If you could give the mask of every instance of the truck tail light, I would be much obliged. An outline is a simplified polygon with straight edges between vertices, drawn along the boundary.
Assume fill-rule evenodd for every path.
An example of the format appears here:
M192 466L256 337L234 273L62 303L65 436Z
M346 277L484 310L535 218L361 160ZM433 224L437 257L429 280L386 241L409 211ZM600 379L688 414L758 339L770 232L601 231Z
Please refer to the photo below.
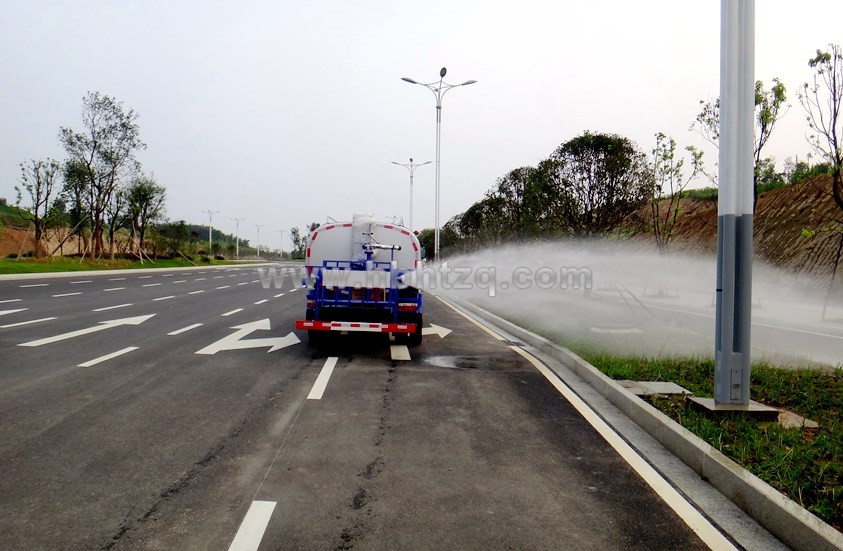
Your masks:
M398 306L399 311L404 312L416 312L418 308L417 304L414 301L409 303L399 303Z

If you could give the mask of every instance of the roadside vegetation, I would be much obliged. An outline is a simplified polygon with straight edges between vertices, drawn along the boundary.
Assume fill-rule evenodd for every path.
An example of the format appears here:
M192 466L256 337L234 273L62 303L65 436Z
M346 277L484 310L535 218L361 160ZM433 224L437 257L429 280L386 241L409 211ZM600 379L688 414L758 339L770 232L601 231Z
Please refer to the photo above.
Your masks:
M775 422L762 422L740 413L715 416L695 408L683 397L651 397L648 402L739 464L838 530L843 530L843 373L839 370L831 371L812 369L782 369L763 364L754 364L751 377L751 395L754 400L774 407L786 409L818 423L819 428L784 428ZM702 397L711 397L714 383L714 361L705 359L657 359L608 356L591 352L582 356L612 379L642 381L671 381Z
M160 258L153 261L147 260L142 263L138 260L124 259L77 259L66 257L55 257L46 259L24 258L19 259L13 258L0 259L0 274L46 273L79 271L131 269L170 268L197 266L197 264L183 259L170 259ZM236 264L232 261L219 260L211 260L202 266Z

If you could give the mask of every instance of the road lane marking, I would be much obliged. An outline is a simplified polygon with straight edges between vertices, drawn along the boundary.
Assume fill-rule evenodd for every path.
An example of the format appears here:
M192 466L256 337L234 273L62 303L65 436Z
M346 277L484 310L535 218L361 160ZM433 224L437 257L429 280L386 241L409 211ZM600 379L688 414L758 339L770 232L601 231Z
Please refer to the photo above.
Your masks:
M206 291L202 290L199 290L197 291L190 292L187 294L191 295L203 293Z
M153 299L153 301L162 301L171 299L176 297L173 295L169 295L171 296L166 296Z
M31 284L21 285L18 287L22 288L26 288L41 287L49 286L49 284L41 283L43 284Z
M175 275L173 274L163 274L162 277L172 277Z
M274 298L279 298L284 296L286 294L284 293L281 293L274 295L273 299Z
M115 288L110 288L104 289L104 292L109 292L121 290L125 290L125 287L119 287Z
M109 310L115 309L132 306L131 302L130 303L122 304L113 306L105 307L92 310L94 312L108 311Z
M331 375L338 360L338 357L328 357L307 398L309 400L317 400L321 399Z
M146 275L144 276L139 276L138 279L148 279L154 277L150 275Z
M0 304L5 303L15 302L19 302L23 299L9 299L7 300L0 300Z
M138 325L155 316L155 314L147 315L101 322L94 326L58 335L24 343L18 344L18 346L32 347L36 347L57 342L84 335L97 332L115 327L126 325Z
M232 274L227 277L235 277L239 274ZM222 277L224 276L220 276L218 277Z
M219 279L224 278L224 276L214 276L213 279Z
M422 329L422 335L439 335L440 339L445 337L453 331L451 330L431 323L430 327L426 327Z
M128 347L123 349L89 361L78 365L78 367L89 367L125 354L138 349L138 347Z
M442 302L456 312L489 334L496 339L500 341L506 340L505 338L467 314L463 312L449 302L438 295L434 295Z
M151 287L163 285L160 283L152 283L150 284L145 284L141 286L143 287Z
M178 335L196 328L201 326L204 324L200 323L196 323L191 325L175 331L169 333L166 335L173 336Z
M77 284L81 284L92 283L92 280L83 280L79 281L75 281L69 283L72 285Z
M222 314L222 317L226 317L242 311L243 311L243 308L239 308L234 310L233 310L226 313Z
M293 331L282 337L275 337L251 339L244 338L256 331L267 331L272 328L269 318L231 327L235 332L199 350L195 354L212 355L225 350L237 350L269 347L268 353L301 343Z
M178 280L171 283L175 284L178 284L187 282L187 280Z
M258 305L266 303L270 299L262 299L264 300L260 300L254 303L254 305Z
M390 345L391 357L392 360L402 360L407 361L411 360L411 358L408 347L405 345Z
M83 293L81 292L72 292L70 293L55 294L51 296L54 298L66 297L71 296L80 295Z
M291 288L289 292L294 292L298 290L298 288L293 288L292 290Z
M0 310L0 316L11 314L28 310L28 308L22 308L22 309L2 310Z
M224 289L231 287L229 285L225 285L223 286L218 287L215 289L219 290Z
M207 278L202 277L204 278L197 278L193 280L195 281L203 281L207 279Z
M239 286L248 284L250 282L242 282L240 283L236 284Z
M660 497L695 533L710 549L725 550L736 550L735 546L721 533L647 462L616 432L569 387L536 357L518 346L509 347L532 364L606 441L638 474Z
M256 551L260 544L271 516L276 505L276 502L266 501L253 501L230 546L228 551Z
M54 317L47 317L49 318L44 318L26 321L9 324L4 325L0 325L0 328L10 328L27 325L38 323L45 321L53 320L58 318Z
M124 277L119 277L117 278L109 278L108 281L123 281L127 279Z
M257 283L261 281L259 280L254 280L250 281L250 283ZM244 273L243 275L245 275Z

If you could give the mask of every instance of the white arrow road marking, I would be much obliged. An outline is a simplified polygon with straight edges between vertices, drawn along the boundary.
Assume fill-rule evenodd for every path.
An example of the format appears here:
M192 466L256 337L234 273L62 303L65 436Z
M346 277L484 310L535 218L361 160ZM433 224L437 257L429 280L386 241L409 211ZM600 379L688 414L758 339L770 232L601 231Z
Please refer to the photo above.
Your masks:
M38 323L45 321L48 321L58 319L54 317L47 317L49 318L44 318L26 321L9 324L4 325L0 325L0 328L10 328Z
M266 501L253 501L232 542L228 551L256 551L260 544L271 516L276 505L276 502Z
M100 357L78 365L78 367L90 367L97 364L111 359L122 355L127 353L138 349L138 347L128 347L121 350Z
M80 336L124 325L139 325L144 322L156 315L155 314L147 315L120 319L101 322L97 325L92 327L37 340L19 344L18 346L35 347L61 341Z
M300 339L292 332L283 337L276 337L242 340L244 337L257 330L270 330L270 319L264 319L253 322L231 327L237 331L229 335L196 352L196 354L211 355L223 350L234 350L254 348L270 347L267 353L300 343Z
M452 332L452 330L433 324L431 324L430 327L426 327L422 329L422 335L439 335L440 338L443 338Z
M392 360L411 360L411 358L408 347L405 345L390 345L391 357Z
M317 400L321 399L334 368L338 360L338 357L329 357L324 365L307 398L309 400Z
M11 314L28 310L28 308L22 308L22 309L2 310L0 310L0 316Z

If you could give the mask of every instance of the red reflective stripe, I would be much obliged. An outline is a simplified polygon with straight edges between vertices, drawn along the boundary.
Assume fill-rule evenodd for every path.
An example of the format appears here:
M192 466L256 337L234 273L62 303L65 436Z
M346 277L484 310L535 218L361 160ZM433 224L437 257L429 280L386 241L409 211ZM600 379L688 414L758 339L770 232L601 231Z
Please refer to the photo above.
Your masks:
M383 227L386 229L393 229L394 226L390 225L384 225Z
M410 235L410 232L406 230L401 230L401 233L405 235Z
M352 223L346 223L342 225L344 226L342 227L352 227Z
M308 247L306 252L306 256L309 258L311 255L311 251L310 247Z
M413 244L413 248L416 253L419 249L418 245L414 242Z
M352 323L348 325L351 327L361 327L361 324L359 323Z
M334 225L330 225L324 228L322 229L325 231L332 229L336 226Z
M316 237L317 239L318 231L316 231L312 234L311 239L311 241L315 241Z

